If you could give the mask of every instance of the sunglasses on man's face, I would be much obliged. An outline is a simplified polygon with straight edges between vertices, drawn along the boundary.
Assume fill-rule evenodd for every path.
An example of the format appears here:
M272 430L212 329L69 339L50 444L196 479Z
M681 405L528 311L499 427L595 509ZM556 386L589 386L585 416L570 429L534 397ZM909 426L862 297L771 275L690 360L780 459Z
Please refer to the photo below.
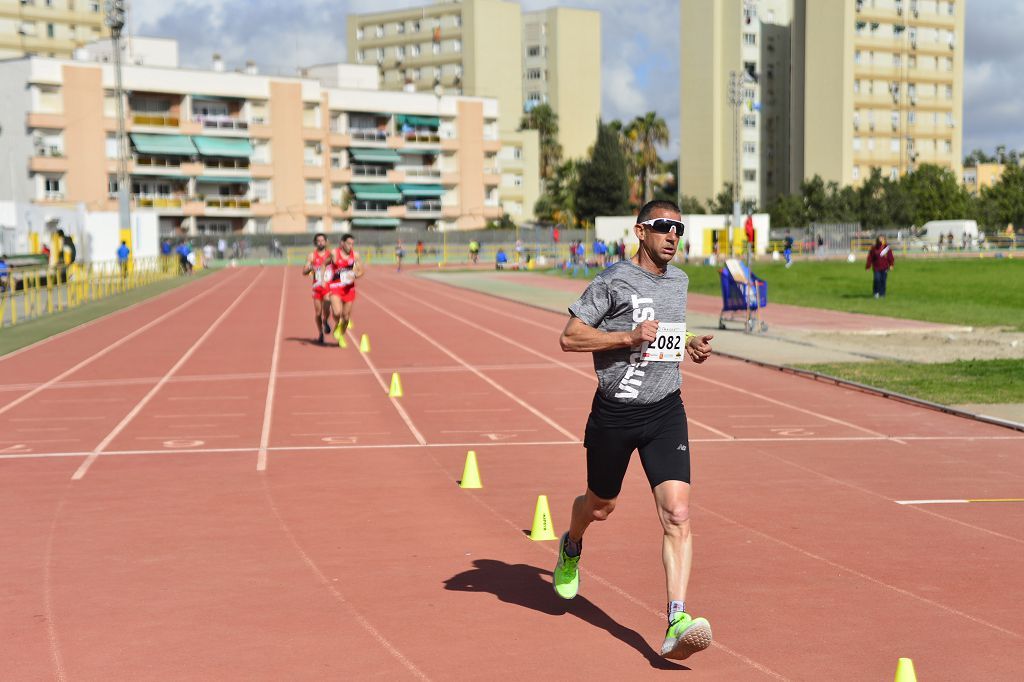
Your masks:
M684 228L684 224L680 221L663 218L655 218L638 223L649 228L656 232L663 234L667 234L673 232L678 235L682 235Z

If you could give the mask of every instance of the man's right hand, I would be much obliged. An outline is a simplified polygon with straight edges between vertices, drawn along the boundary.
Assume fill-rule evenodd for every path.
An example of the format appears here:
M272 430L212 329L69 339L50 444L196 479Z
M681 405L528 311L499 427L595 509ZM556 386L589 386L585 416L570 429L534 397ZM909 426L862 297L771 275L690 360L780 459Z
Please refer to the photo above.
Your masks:
M656 337L659 324L658 320L646 320L630 332L630 347L638 346L645 342L649 343L654 341Z

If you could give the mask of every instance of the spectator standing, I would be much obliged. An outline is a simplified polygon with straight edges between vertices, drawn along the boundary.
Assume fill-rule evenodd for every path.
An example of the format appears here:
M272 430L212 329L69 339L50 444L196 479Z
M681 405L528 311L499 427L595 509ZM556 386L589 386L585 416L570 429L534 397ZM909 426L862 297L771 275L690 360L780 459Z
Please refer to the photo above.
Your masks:
M203 248L204 267L208 265L214 258L215 254L215 248L211 243L207 243Z
M473 264L477 264L480 250L480 243L474 239L469 242L469 249L471 260Z
M416 256L416 261L417 265L421 265L421 260L425 251L425 246L423 240L418 240L415 248Z
M402 264L405 252L404 246L402 240L399 239L396 244L395 249L395 255L397 267L397 272L400 273L402 269Z
M130 250L126 243L126 241L122 240L120 245L117 250L117 256L121 272L122 279L126 279L128 275Z
M891 247L886 243L886 237L879 235L867 258L866 269L873 269L873 294L876 299L885 297L888 271L894 269L894 258Z
M218 258L222 260L225 258L228 248L226 239L222 238L218 239L217 246Z
M508 260L507 256L503 249L499 247L496 256L496 270L504 270Z
M787 232L784 239L784 255L786 264L785 267L790 268L792 264L792 252L794 241L792 236Z

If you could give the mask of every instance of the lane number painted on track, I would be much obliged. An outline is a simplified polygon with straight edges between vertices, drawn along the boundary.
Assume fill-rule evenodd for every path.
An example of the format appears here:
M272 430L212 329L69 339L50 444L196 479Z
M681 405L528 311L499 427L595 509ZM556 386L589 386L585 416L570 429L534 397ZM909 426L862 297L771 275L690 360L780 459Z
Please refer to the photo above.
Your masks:
M492 441L500 441L516 437L516 434L512 433L484 433L483 435Z
M771 428L770 430L780 436L797 437L806 437L815 435L815 432L801 428Z
M324 442L331 445L352 445L357 443L358 438L355 436L327 436L320 439Z
M205 444L205 441L201 440L194 440L178 439L176 440L168 440L163 442L164 447L169 448L188 448L199 447Z

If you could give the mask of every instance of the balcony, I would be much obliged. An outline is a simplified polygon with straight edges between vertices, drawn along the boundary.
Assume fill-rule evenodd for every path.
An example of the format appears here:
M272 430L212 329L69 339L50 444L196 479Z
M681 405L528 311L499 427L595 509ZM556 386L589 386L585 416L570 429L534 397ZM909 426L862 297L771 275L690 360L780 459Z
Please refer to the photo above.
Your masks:
M204 198L204 203L207 208L222 209L247 209L251 208L252 202L250 198L242 196L208 196Z
M353 141L366 142L386 143L388 138L387 131L376 129L351 129L349 133Z
M64 192L60 191L52 190L48 190L43 192L39 200L46 201L62 201L66 198Z
M372 178L387 179L389 169L385 166L371 165L351 165L352 176L359 178Z
M406 179L436 179L441 177L441 173L440 169L427 167L400 167L396 170L404 171Z
M135 202L136 207L143 208L167 208L180 209L183 207L185 198L183 195L171 195L140 193L130 195Z
M440 201L432 200L412 200L405 203L406 212L409 217L441 217L442 205Z
M205 169L226 170L247 170L251 167L248 159L212 158L204 158L203 162Z
M360 215L387 215L390 204L388 202L360 200L357 199L351 203L355 214Z
M131 115L131 121L133 125L155 127L178 127L180 124L180 118L171 114L151 113L144 113L134 114Z
M211 115L193 114L193 120L201 124L205 130L247 131L249 127L249 122L236 117L217 115Z
M405 132L402 136L407 143L425 143L440 144L440 136L436 131L432 132L420 131L412 131L410 132Z

